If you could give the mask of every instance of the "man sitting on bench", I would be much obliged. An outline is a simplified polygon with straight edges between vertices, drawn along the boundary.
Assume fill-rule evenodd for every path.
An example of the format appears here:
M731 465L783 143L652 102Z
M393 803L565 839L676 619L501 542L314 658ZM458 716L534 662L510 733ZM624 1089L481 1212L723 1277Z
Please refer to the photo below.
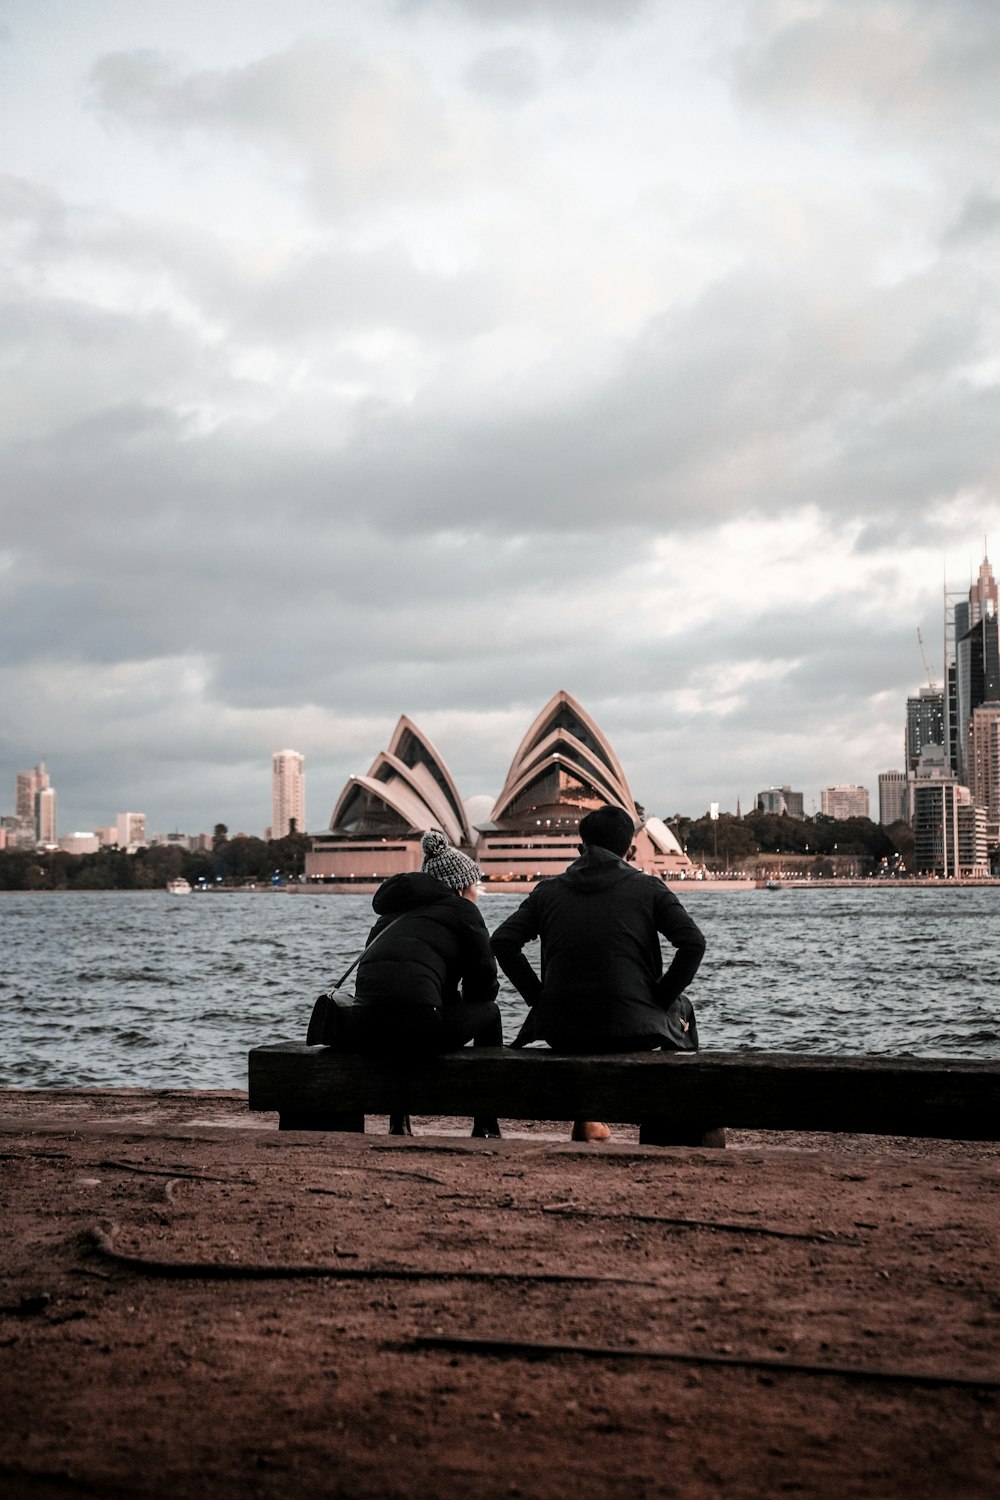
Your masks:
M515 1046L542 1039L559 1052L579 1054L643 1051L674 1046L667 1010L693 980L705 951L705 938L677 898L660 880L632 868L634 829L632 818L620 807L605 806L586 814L579 824L580 856L563 874L539 884L492 935L492 948L499 966L532 1009ZM601 1121L575 1121L573 1140L606 1140L611 1132ZM521 951L534 938L541 939L541 979ZM678 951L664 974L658 935L663 934Z

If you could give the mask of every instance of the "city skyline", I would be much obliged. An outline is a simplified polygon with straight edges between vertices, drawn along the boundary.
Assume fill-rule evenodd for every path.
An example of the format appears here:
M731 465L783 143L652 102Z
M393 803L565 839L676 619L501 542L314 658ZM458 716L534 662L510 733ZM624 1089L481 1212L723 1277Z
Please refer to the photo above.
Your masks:
M47 757L58 787L60 828L99 826L119 807L144 807L151 829L265 828L274 747L296 745L309 766L309 827L324 827L343 781L406 712L439 744L467 796L495 797L526 717L561 684L607 728L639 801L661 814L750 805L761 787L790 785L813 811L826 784L875 786L880 772L903 766L899 706L923 684L917 627L940 680L942 590L967 589L1000 519L997 239L1000 229L992 124L1000 65L1000 13L979 4L733 3L468 5L452 0L296 0L271 8L188 0L166 7L9 0L0 32L0 230L5 256L0 573L0 779Z

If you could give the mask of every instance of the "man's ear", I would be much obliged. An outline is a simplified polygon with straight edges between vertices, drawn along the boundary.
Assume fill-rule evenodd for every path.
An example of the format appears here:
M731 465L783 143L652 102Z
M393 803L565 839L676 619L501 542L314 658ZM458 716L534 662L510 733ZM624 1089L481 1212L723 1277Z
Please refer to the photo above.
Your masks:
M636 845L632 844L624 857L626 862L634 862L637 852Z

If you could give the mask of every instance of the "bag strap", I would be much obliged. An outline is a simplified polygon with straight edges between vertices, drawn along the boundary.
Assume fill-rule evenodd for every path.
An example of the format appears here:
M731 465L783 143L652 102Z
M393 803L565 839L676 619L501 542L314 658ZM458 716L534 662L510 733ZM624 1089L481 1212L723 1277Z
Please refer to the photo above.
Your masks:
M355 958L349 967L342 976L330 989L327 993L330 997L340 989L358 965L363 957L372 949L389 930L405 917L413 915L430 908L426 906L422 908L417 908L401 913L386 925L366 946Z

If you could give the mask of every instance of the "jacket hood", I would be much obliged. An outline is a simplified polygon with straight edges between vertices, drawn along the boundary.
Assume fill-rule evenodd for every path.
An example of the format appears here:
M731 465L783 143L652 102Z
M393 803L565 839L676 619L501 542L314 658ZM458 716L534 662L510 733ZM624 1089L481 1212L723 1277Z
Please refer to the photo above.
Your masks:
M394 875L385 880L376 892L372 901L373 910L379 915L394 914L429 905L453 897L455 893L433 876L420 872L412 872Z
M597 845L589 845L579 858L570 865L562 878L577 892L601 892L636 873L622 858Z

